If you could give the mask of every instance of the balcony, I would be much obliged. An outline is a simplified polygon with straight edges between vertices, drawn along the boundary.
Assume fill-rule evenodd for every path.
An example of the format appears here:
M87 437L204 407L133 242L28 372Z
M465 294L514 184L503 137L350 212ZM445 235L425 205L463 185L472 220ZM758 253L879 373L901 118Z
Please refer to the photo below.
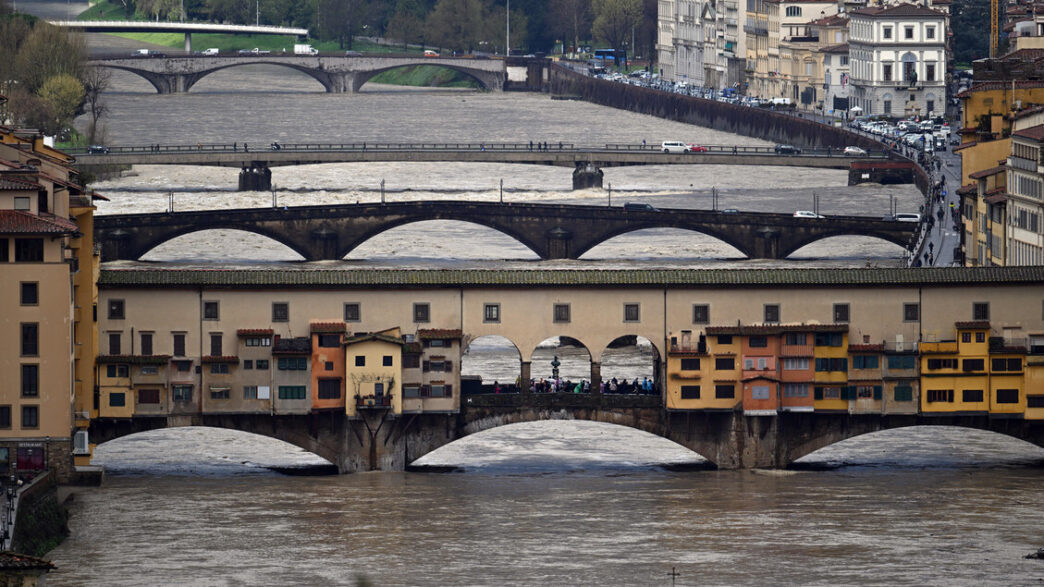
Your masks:
M785 357L812 357L814 354L813 345L811 344L799 345L791 345L785 344L780 347L780 356Z
M392 404L392 396L387 394L376 396L372 395L364 396L356 396L356 405L357 409L370 410L389 409Z

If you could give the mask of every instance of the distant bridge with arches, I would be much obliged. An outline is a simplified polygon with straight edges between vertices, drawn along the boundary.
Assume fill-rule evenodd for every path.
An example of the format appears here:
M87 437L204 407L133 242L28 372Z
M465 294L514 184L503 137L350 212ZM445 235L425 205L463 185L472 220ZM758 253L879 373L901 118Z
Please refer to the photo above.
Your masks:
M623 207L446 201L424 201L416 202L305 206L289 208L259 208L210 211L95 216L95 239L101 246L104 260L137 260L158 245L185 234L210 229L236 229L263 235L284 244L308 261L340 259L373 236L399 226L427 220L458 220L486 226L514 238L543 259L577 259L587 251L613 237L638 230L654 228L679 228L704 233L726 242L751 258L782 259L811 242L835 236L856 235L883 239L905 248L910 244L918 224L858 216L836 216L828 218L801 218L788 214L682 209L627 209Z
M200 79L214 72L238 66L263 64L282 66L302 72L318 81L328 93L355 93L371 78L382 72L408 66L439 66L460 72L474 79L484 89L491 91L502 91L507 77L507 63L501 59L465 57L427 57L416 55L300 55L275 53L271 54L237 54L169 56L158 58L134 57L92 58L86 65L126 71L142 77L151 83L160 94L188 92Z

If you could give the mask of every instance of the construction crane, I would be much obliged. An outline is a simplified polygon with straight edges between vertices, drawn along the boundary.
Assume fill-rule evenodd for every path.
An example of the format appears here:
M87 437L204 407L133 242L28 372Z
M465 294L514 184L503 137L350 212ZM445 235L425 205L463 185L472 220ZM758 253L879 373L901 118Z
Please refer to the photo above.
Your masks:
M989 56L991 59L997 57L997 53L999 41L999 0L990 0L990 17Z

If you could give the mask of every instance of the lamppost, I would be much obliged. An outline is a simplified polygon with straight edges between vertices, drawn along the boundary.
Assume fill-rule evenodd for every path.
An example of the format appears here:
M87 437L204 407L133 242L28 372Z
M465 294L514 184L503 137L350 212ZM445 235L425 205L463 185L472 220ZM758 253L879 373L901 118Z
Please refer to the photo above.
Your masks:
M559 374L559 367L561 364L556 354L551 361L552 371L552 379L557 381Z

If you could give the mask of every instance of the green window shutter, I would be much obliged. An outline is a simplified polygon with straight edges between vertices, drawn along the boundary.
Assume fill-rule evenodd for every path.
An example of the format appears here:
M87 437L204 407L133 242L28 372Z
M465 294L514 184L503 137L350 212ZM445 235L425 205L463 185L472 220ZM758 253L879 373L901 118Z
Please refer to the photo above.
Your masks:
M821 387L815 387L814 390L814 400L822 400L823 398L823 388Z
M873 400L883 400L883 389L881 385L875 385L873 389Z

